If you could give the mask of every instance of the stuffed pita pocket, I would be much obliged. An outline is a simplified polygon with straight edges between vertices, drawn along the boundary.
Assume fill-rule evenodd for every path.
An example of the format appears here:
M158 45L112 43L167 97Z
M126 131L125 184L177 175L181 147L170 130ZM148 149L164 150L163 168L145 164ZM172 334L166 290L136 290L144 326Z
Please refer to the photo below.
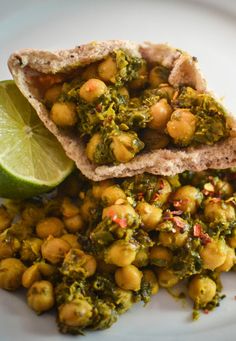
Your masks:
M36 110L40 118L48 129L54 134L62 145L67 155L73 160L84 175L95 181L116 177L123 177L146 172L164 175L173 175L187 170L200 171L209 168L228 168L236 165L236 141L234 120L217 100L207 90L205 81L198 67L196 59L184 52L164 44L154 44L150 43L138 44L127 41L104 41L78 46L74 49L55 52L40 51L27 49L12 54L8 62L10 70L18 87Z

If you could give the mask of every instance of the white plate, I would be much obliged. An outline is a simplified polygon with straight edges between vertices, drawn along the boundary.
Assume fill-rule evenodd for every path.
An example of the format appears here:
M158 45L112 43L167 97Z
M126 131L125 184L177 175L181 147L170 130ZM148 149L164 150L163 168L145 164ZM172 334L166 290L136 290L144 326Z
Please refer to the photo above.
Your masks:
M232 111L236 111L235 90L236 68L235 69L236 51L235 39L236 35L236 2L232 0L217 1L213 0L178 0L174 1L136 0L101 0L97 1L87 0L50 0L46 1L26 0L0 0L0 60L1 64L0 73L0 80L10 77L6 64L9 54L15 50L28 47L51 49L67 48L93 40L110 39L129 39L137 41L149 40L155 42L168 42L173 45L186 50L199 59L201 69L207 78L211 89L215 91L220 97L224 97L227 107ZM148 306L144 308L140 305L135 307L129 312L121 317L118 323L109 330L100 332L88 333L83 339L88 341L129 340L188 340L195 341L207 337L208 341L213 340L233 340L236 333L236 302L234 298L236 293L235 274L228 274L223 277L224 288L227 298L221 302L221 307L208 315L202 315L198 322L191 322L191 305L188 301L184 307L181 302L177 302L164 291L158 294ZM30 311L26 304L22 294L12 294L0 291L0 341L25 340L23 341L70 340L70 336L58 335L53 315L48 314L39 317Z

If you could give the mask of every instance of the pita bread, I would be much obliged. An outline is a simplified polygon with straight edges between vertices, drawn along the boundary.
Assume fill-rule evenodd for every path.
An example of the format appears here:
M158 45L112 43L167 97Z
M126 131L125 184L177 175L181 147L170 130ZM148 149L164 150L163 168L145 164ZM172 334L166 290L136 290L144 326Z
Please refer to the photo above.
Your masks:
M120 48L133 56L141 56L150 63L158 63L171 69L169 83L174 86L188 85L201 92L207 92L206 82L199 70L196 59L186 53L164 44L156 44L148 43L138 44L128 41L114 41L93 42L86 45L78 46L73 49L54 52L27 49L16 52L11 55L8 62L9 68L17 85L23 94L30 102L47 128L54 134L62 145L67 155L73 160L84 175L95 181L116 177L124 177L145 172L164 175L173 175L187 170L194 171L200 171L209 168L226 168L236 166L236 144L235 123L229 138L212 146L202 146L195 148L176 149L171 148L155 150L140 153L130 162L118 165L98 166L89 161L85 153L85 145L79 137L59 128L51 121L46 107L41 103L42 95L35 81L38 77L50 77L54 75L60 80L80 67L102 59L115 49Z

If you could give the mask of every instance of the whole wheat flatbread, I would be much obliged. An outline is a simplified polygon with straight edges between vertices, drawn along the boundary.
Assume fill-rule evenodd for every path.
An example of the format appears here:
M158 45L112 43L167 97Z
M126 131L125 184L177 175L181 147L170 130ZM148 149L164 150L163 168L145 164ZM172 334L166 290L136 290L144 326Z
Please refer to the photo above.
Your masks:
M155 150L147 152L143 152L138 155L131 161L127 163L114 166L98 166L90 162L85 153L85 146L82 141L78 136L58 128L51 120L48 112L46 108L41 102L41 95L39 89L35 86L34 77L43 74L65 75L71 72L80 66L84 66L104 58L115 49L121 48L131 55L136 56L141 56L151 63L157 62L164 66L172 69L169 78L169 83L175 87L182 84L191 86L201 92L207 92L206 83L198 67L196 59L181 51L164 44L154 44L150 43L138 44L128 41L115 41L93 42L86 45L78 46L73 49L54 52L26 49L13 53L10 57L8 62L9 68L17 85L23 94L29 101L35 109L46 127L54 134L62 145L67 155L73 160L84 175L93 180L96 181L114 177L124 177L147 172L164 175L173 175L187 170L196 171L200 171L209 168L226 168L236 166L236 140L234 128L232 136L226 140L211 146L201 146L196 148Z

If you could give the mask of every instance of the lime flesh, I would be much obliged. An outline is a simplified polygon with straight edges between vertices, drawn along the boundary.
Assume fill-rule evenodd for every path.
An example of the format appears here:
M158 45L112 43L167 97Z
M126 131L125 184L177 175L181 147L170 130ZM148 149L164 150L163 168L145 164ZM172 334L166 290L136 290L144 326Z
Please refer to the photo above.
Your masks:
M57 140L44 126L38 117L35 111L27 100L21 93L13 81L2 81L0 84L0 196L10 198L25 198L37 195L50 190L60 183L70 173L73 168L73 163L65 154L61 146Z

